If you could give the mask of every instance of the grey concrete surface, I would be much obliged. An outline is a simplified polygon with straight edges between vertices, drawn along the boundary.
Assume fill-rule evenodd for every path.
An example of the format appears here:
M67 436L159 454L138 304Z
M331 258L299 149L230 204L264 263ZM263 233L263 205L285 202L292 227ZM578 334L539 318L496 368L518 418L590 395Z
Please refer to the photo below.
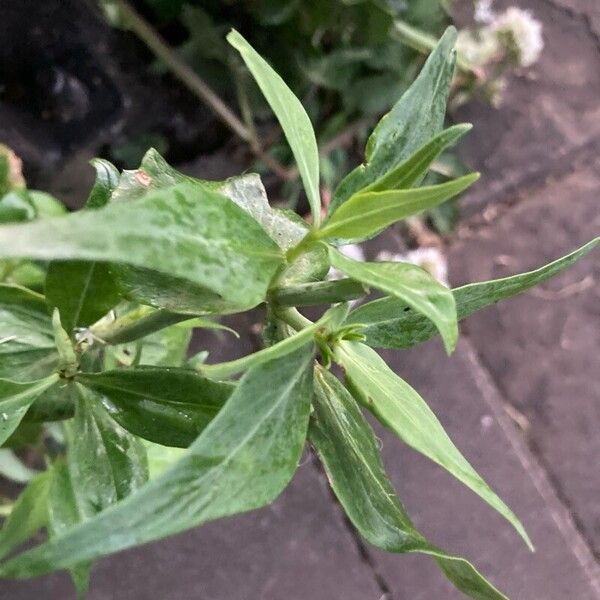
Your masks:
M528 422L527 437L546 467L564 501L570 506L595 552L600 553L600 369L600 256L598 249L564 274L527 293L496 305L485 312L473 316L467 323L468 335L506 399L524 414ZM467 234L453 246L450 255L451 277L458 283L501 277L535 267L560 256L600 234L600 161L596 159L585 165L577 165L573 173L558 181L531 192L530 197L489 227Z
M524 185L544 179L549 172L569 171L572 158L580 149L600 135L600 43L597 35L590 27L591 20L600 21L600 2L589 0L588 13L583 12L586 0L501 0L493 4L498 9L511 5L529 9L542 22L545 46L538 63L526 70L511 77L503 105L498 111L485 103L469 103L456 114L456 119L474 122L476 126L462 146L467 162L483 174L482 180L463 203L464 215L471 216L499 202L512 203ZM562 4L581 4L581 13L565 9ZM470 2L460 2L463 7Z
M537 550L531 554L511 526L473 493L426 459L403 447L394 435L380 428L384 460L400 495L417 525L429 538L442 547L471 559L477 567L513 600L561 600L565 599L594 600L600 596L600 572L569 517L558 501L538 464L503 411L502 400L497 390L479 363L468 340L461 341L454 355L448 359L438 339L405 353L385 352L385 357L398 373L413 385L436 413L456 445L476 469L522 520ZM390 597L396 599L428 600L434 598L453 600L463 597L440 574L432 560L418 556L396 556L373 550L375 563L393 593Z

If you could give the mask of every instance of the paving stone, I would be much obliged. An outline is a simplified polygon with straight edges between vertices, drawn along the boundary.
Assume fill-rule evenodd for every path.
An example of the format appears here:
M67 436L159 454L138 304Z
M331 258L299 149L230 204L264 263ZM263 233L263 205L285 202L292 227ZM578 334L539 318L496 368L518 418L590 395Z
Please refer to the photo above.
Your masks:
M551 2L557 6L562 6L569 14L582 18L597 39L600 47L600 4L595 0L545 0Z
M463 339L451 359L446 356L439 341L434 340L406 353L384 352L385 357L400 375L415 386L436 413L454 441L470 462L520 517L537 547L536 554L530 553L510 525L469 490L431 462L407 448L388 431L379 429L386 466L417 527L441 547L466 556L513 600L593 600L599 598L600 586L594 590L591 580L589 554L573 541L569 544L566 539L574 530L548 484L544 485L544 475L510 423L506 423L499 396L474 358L468 342ZM464 597L447 582L432 560L423 556L398 556L370 550L376 568L392 591L393 600L459 599Z
M379 600L381 594L368 567L360 558L356 546L313 465L307 459L299 469L291 485L271 507L229 519L216 522L166 540L122 553L100 561L93 573L89 600L270 600L281 598L293 600L330 600L337 597L352 600ZM54 575L24 582L0 581L0 598L8 600L30 600L34 598L46 598L50 600L67 600L75 597L65 576Z
M600 291L598 284L600 273L599 251L595 251L559 277L521 296L508 300L471 317L467 323L468 335L504 395L529 421L529 440L545 466L563 499L574 512L575 518L596 553L600 553L600 475L598 459L600 455L600 353ZM490 227L476 232L455 244L450 253L451 278L455 284L501 277L538 266L566 253L600 233L600 212L598 202L600 187L600 160L532 194L531 198L508 212Z
M475 127L461 147L461 153L468 164L483 173L482 180L462 203L464 215L471 216L504 194L507 189L518 188L541 172L547 175L545 166L554 169L568 168L571 152L600 135L600 46L587 21L550 1L518 0L504 0L494 3L498 10L512 4L532 10L536 18L543 22L545 47L538 63L511 79L501 107L496 109L482 102L473 102L460 109L455 116L457 120L474 122ZM597 7L597 0L588 0ZM575 2L578 0L560 0L564 2Z

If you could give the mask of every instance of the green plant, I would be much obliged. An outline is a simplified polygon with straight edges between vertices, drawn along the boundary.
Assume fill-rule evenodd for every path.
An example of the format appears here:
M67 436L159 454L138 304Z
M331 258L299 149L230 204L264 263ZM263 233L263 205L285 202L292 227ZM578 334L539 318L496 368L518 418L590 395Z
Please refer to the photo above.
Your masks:
M302 3L297 0L245 0L233 3L228 0L176 1L148 0L137 4L141 12L126 0L98 0L110 24L134 33L158 60L155 70L171 72L217 116L257 159L255 169L271 171L284 185L284 195L295 202L301 191L297 170L289 166L292 159L287 146L279 141L278 129L273 128L269 108L237 55L223 40L223 34L232 28L246 32L253 46L272 63L296 95L302 99L321 143L321 184L331 190L343 173L349 158L344 146L364 140L370 127L408 87L443 30L450 22L446 0L423 0L417 4L376 0L327 0L317 3ZM140 141L120 138L109 152L109 157L118 159L141 150ZM399 26L407 20L408 30Z
M457 342L458 321L476 310L524 290L563 270L593 248L599 239L536 271L449 290L416 266L400 263L360 263L347 258L335 248L341 241L370 239L398 220L451 198L477 180L476 173L434 186L418 187L434 159L470 129L464 124L442 131L446 100L454 68L453 29L443 36L416 81L375 129L367 144L365 164L352 171L337 188L327 216L321 221L317 144L307 114L282 80L236 31L227 40L238 50L278 118L295 157L312 208L311 228L291 213L270 208L258 175L246 175L221 182L200 181L180 174L150 149L138 170L119 173L107 161L96 161L97 179L85 209L74 214L44 218L58 207L49 199L28 192L10 172L8 154L0 155L3 192L0 209L4 221L29 221L0 226L0 256L5 282L0 285L0 444L14 448L29 442L44 451L48 468L33 478L12 507L0 533L0 576L25 578L68 568L80 594L85 594L91 561L102 556L272 502L293 476L307 439L322 462L337 497L357 530L372 544L391 552L429 554L458 589L475 599L505 599L468 561L437 548L416 531L385 473L373 433L362 413L366 408L403 441L449 471L509 520L527 543L531 544L519 520L464 459L420 396L385 364L373 348L405 348L439 334L450 353ZM207 365L204 354L186 357L191 328L220 327L213 316L248 310L266 304L265 349L229 362ZM48 541L10 557L22 543L41 529L47 530ZM296 307L332 304L315 323L305 318ZM350 311L347 300L365 297L370 287L385 295ZM331 265L347 276L338 282L325 279ZM345 385L328 368L337 362L346 373ZM44 287L45 296L21 284Z

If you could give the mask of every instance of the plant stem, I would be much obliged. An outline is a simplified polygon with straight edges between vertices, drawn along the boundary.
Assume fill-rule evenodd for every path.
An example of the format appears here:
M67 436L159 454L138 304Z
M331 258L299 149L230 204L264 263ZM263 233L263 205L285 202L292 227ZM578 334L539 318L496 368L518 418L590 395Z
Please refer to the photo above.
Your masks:
M148 307L141 307L109 323L103 320L90 328L91 335L105 343L113 345L131 342L171 325L194 318L194 315L176 313L163 309L148 309Z
M438 42L437 38L416 28L404 21L400 20L395 20L394 24L397 31L406 45L420 53L428 56L436 46ZM456 63L458 69L463 72L469 74L473 73L473 67L458 55Z
M178 56L152 27L126 0L116 0L122 15L130 28L155 56L161 60L185 86L203 102L208 105L229 129L243 140L247 142L252 152L270 168L277 176L286 181L295 179L295 175L290 175L288 170L263 149L257 137L220 98L205 81Z
M303 254L314 248L314 246L320 241L315 238L315 236L318 231L313 229L306 234L306 235L297 245L293 246L286 251L286 259L289 266Z
M301 331L273 345L238 359L222 363L212 364L203 364L198 366L196 370L203 376L219 380L227 378L272 359L285 355L295 350L308 343L313 337L320 324L311 322L306 319L310 326L304 326Z
M302 315L299 311L294 308L289 308L282 310L278 310L276 313L277 318L289 325L293 328L298 331L314 325L312 321Z
M274 303L280 306L308 306L322 304L330 304L352 300L359 298L368 293L368 289L361 283L348 278L343 279L303 284L295 286L274 289L271 293L271 298Z

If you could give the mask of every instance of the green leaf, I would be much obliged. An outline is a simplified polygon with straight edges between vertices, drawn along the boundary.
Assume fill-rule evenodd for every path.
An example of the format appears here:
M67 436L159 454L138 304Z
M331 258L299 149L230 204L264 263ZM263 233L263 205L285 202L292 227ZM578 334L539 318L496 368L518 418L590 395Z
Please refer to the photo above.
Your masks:
M336 210L324 226L312 235L318 239L332 238L353 239L367 239L380 232L386 227L397 221L438 205L462 192L479 179L479 174L475 173L441 184L411 189L404 189L385 191L372 191L356 193Z
M124 430L108 416L100 404L90 392L80 388L76 403L74 422L68 424L66 431L68 444L67 462L57 462L53 467L48 503L49 539L60 537L76 526L93 518L108 507L123 499L143 485L147 479L147 462L143 444ZM77 560L69 570L79 596L85 596L89 584L90 560Z
M74 261L58 262L50 262L47 273L45 285L46 300L50 308L58 308L64 328L70 334L76 326L87 326L97 321L120 301L119 291L107 265L103 263ZM107 204L118 182L119 174L115 167L107 161L100 159L93 159L92 164L97 171L96 180L86 203L85 209L98 209Z
M459 124L446 129L426 143L409 158L362 190L361 193L379 191L384 191L392 189L406 189L414 187L420 183L432 164L443 151L454 145L468 132L472 129L472 124Z
M86 519L85 513L80 509L72 478L66 463L61 461L54 464L49 473L51 477L47 502L47 527L49 539L60 535ZM83 598L87 593L89 586L89 578L91 567L91 562L87 561L75 564L69 568L69 573L77 592L78 597Z
M407 159L442 130L449 89L453 78L456 55L453 49L457 34L455 28L449 27L429 57L418 77L388 114L384 116L370 136L366 149L366 162L355 169L344 178L335 191L329 210L330 214L355 193L375 182Z
M165 446L145 440L143 440L147 452L148 462L149 479L154 479L176 463L185 453L185 449L177 447Z
M55 421L62 421L74 417L75 407L76 390L72 381L61 378L38 397L28 410L20 427L27 425L31 426L45 424ZM13 438L7 440L7 444L11 442ZM12 435L18 434L18 430Z
M405 553L423 553L433 557L447 577L460 591L477 600L508 600L465 559L448 553L432 545L416 530L397 495L385 471L379 452L375 435L351 395L333 375L319 367L315 374L314 416L309 432L309 438L314 445L325 468L330 484L348 516L363 537L370 543L388 552Z
M186 359L187 351L192 334L192 330L174 326L169 326L132 343L125 344L114 347L107 348L105 369L111 369L118 366L145 365L173 367L181 366Z
M52 317L52 323L54 331L55 344L59 357L58 369L61 374L68 379L74 375L77 371L79 366L78 358L74 348L72 340L62 326L59 310L55 308Z
M118 184L113 190L110 198L111 202L127 202L139 199L149 193L171 187L180 183L200 183L215 188L211 183L190 177L178 171L168 164L155 148L150 148L144 156L138 169L132 170L124 170L120 176Z
M408 445L441 466L471 489L507 519L515 528L532 549L531 543L522 525L516 516L475 471L452 442L434 414L414 389L392 371L374 350L363 344L352 342L340 342L335 351L336 360L344 368L347 380L356 398L363 404L386 426Z
M93 211L82 211L64 217L0 228L0 257L25 257L46 260L81 260L119 263L121 281L133 296L148 303L179 312L217 311L224 312L249 309L264 299L270 281L282 262L281 252L260 226L245 212L228 199L199 185L181 184L126 203L112 203Z
M209 521L261 507L273 501L288 483L295 471L303 449L307 429L312 391L313 348L307 344L292 354L250 369L244 376L222 410L177 462L135 493L92 519L55 538L4 563L0 568L0 575L8 577L26 577L63 568L183 531Z
M350 313L346 323L364 324L362 331L367 337L366 343L371 346L385 348L408 348L434 337L436 331L431 322L422 315L409 309L406 303L396 298L384 298L362 305ZM522 292L560 273L589 252L598 244L600 238L595 238L577 250L544 266L532 271L496 280L469 284L452 290L456 304L458 319L462 319L475 312L499 301Z
M11 155L14 155L13 151L5 145L0 145L0 196L3 196L10 191L13 185L11 178L11 165L10 163Z
M111 418L98 397L83 388L79 387L74 420L69 433L69 446L68 459L69 469L77 501L77 505L85 518L91 518L101 510L128 496L144 484L147 479L147 466L144 446L142 442L123 429L120 425Z
M29 407L35 400L41 394L58 380L58 375L54 374L43 379L31 382L24 383L20 383L6 379L0 379L0 446L7 440L17 427L23 418Z
M194 318L187 314L181 314L161 309L155 309L148 306L142 306L125 303L116 307L114 311L93 325L90 329L90 333L107 344L124 344L135 341L160 331L170 326Z
M43 296L22 287L10 284L0 284L0 377L21 381L28 381L44 377L55 369L58 357L55 346L52 326Z
M231 361L214 364L202 364L198 366L198 371L203 375L212 379L222 379L236 374L250 368L278 358L286 356L307 344L307 342L313 339L315 334L326 327L330 321L336 321L341 315L344 320L343 314L348 310L347 305L338 305L328 310L318 321L296 333L272 345L246 356Z
M96 158L91 161L91 165L96 169L96 179L91 191L86 202L86 208L95 209L105 206L109 201L113 192L119 183L120 175L117 169L109 161L102 159Z
M49 266L46 279L45 294L49 308L59 308L64 328L68 332L72 332L75 327L84 327L93 324L119 302L120 296L113 278L110 274L108 266L104 263L73 261L62 262L52 261Z
M206 329L225 332L234 336L235 338L240 339L240 334L232 328L210 319L197 317L197 318L186 319L176 324L175 327L188 330L193 329Z
M295 245L306 235L308 228L303 220L289 216L284 211L272 208L269 204L265 188L258 174L251 173L228 179L222 182L207 182L250 214L263 228L267 233L277 244L284 251Z
M36 210L27 193L26 190L16 190L8 193L0 198L0 224L28 221L34 219L36 215Z
M442 336L446 350L449 354L454 349L458 336L458 331L455 302L450 290L438 282L422 269L412 264L395 262L364 263L350 259L330 246L329 253L332 266L350 277L398 298L433 322Z
M228 42L239 52L277 118L284 132L297 164L309 202L315 226L319 226L321 209L319 187L319 154L313 127L307 114L299 100L288 87L283 80L237 31L233 30L227 36Z
M30 446L34 446L42 442L41 438L44 432L41 423L31 422L28 416L29 410L23 420L3 445L3 449L19 450ZM15 454L14 459L19 461L21 468L15 464L15 469L22 469L24 477L22 478L22 482L29 481L30 478L26 477L26 473L34 473L36 472L28 467ZM21 480L8 474L10 467L9 463L10 459L5 462L0 458L0 462L4 462L0 469L7 477L16 481ZM48 391L53 389L52 387L44 393L44 398L48 393ZM41 400L38 397L36 404ZM0 450L1 455L3 450Z
M39 290L43 289L46 275L46 271L43 265L37 262L20 260L0 260L0 284L11 284L26 287L32 290Z
M28 190L28 195L36 210L37 218L46 218L64 215L67 211L65 205L48 193L36 190Z
M103 405L114 420L127 430L140 437L165 446L187 447L194 441L221 409L235 388L234 383L216 382L202 377L188 369L146 367L116 370L99 373L79 373L76 380L101 396Z
M309 233L309 227L305 221L292 211L273 208L269 205L267 195L261 180L257 174L248 174L228 179L223 182L210 182L222 193L252 215L282 250L286 251L295 246ZM300 256L281 275L279 280L282 285L320 280L325 276L329 268L326 249L316 246Z
M47 499L50 480L49 472L45 472L36 476L26 487L20 495L13 508L0 530L0 559L5 557L47 524Z
M132 171L123 171L118 187L112 193L112 202L126 201L142 197L151 191L163 189L179 183L188 182L202 185L229 198L252 216L284 252L297 244L308 233L309 228L305 221L293 212L274 208L269 205L266 192L259 175L250 173L220 181L209 181L192 178L178 171L168 164L156 150L150 148L145 155L138 170ZM329 266L326 251L319 246L303 255L281 275L281 282L299 282L319 280L326 274Z

